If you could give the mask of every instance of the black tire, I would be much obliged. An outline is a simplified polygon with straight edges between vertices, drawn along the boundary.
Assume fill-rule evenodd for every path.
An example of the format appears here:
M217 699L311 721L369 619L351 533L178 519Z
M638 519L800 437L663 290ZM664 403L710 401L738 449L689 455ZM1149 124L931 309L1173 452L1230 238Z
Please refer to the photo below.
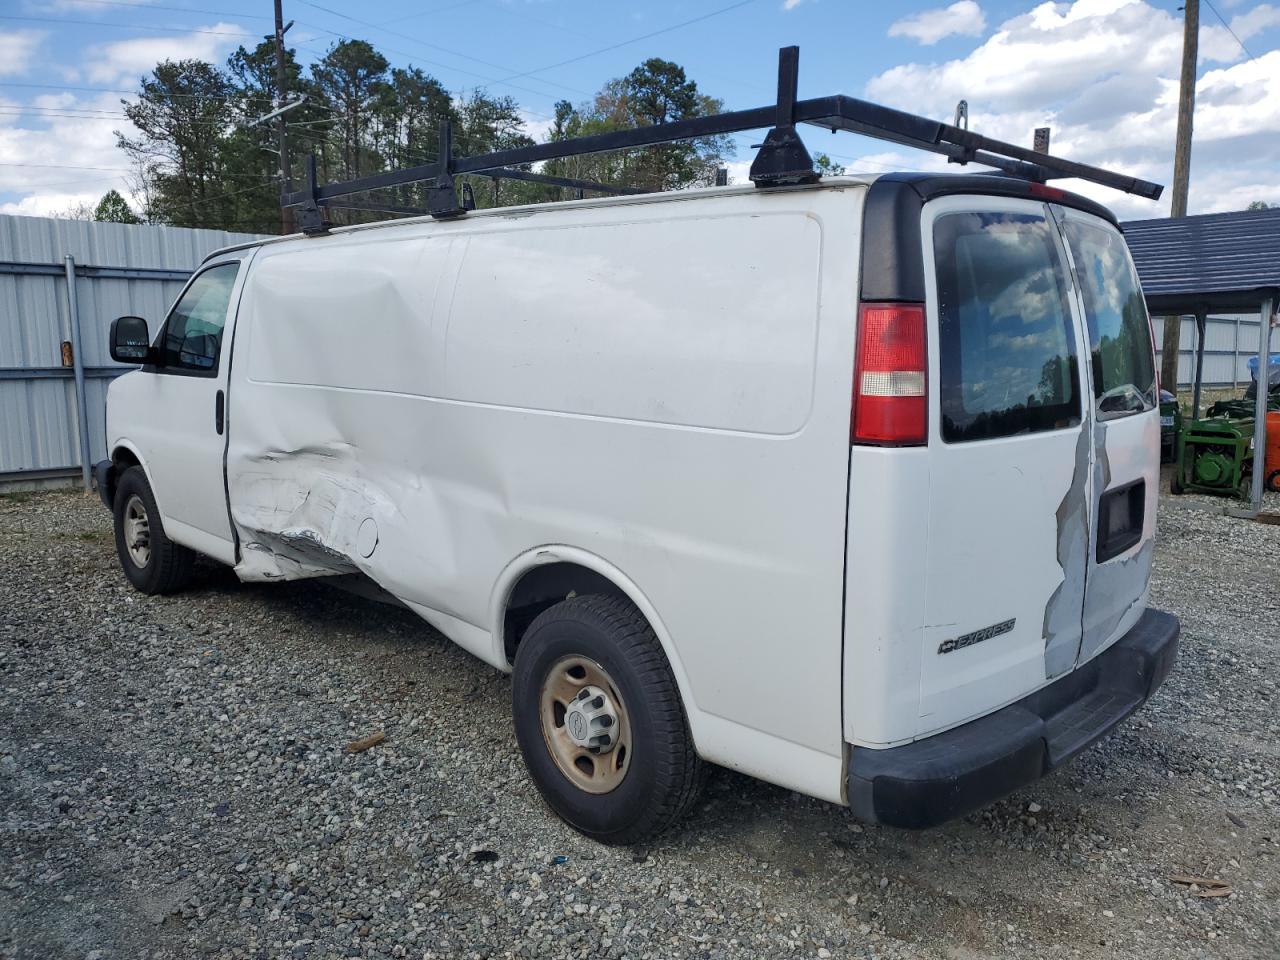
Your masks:
M703 777L678 689L668 662L651 627L635 607L623 599L599 594L567 599L547 609L533 621L516 651L512 690L516 737L533 781L552 810L576 830L600 842L615 845L634 844L668 829L692 807ZM542 728L542 690L553 668L566 657L586 657L601 666L618 690L630 728L631 756L620 783L608 792L591 794L571 781L558 766Z
M1170 480L1170 493L1174 495L1183 495L1184 489L1179 477L1177 469L1175 469Z
M113 508L115 540L118 557L126 577L138 591L151 595L175 592L185 586L191 579L195 556L194 551L173 542L166 535L154 497L144 471L139 465L124 471L117 485ZM145 562L138 562L126 541L126 515L135 500L139 502L148 525L149 541Z
M1268 491L1273 492L1280 492L1280 470L1270 472L1266 479L1265 486Z

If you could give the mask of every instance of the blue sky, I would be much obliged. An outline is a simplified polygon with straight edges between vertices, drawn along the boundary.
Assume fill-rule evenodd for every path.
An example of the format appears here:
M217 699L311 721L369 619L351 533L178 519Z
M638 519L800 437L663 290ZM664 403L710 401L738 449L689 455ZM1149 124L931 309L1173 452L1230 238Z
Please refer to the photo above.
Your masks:
M1168 182L1171 163L1182 18L1176 0L1083 0L1055 3L979 0L868 3L851 0L655 0L626 4L572 0L363 0L285 0L285 18L297 21L288 38L308 63L339 37L367 38L396 65L417 64L458 92L477 86L518 99L533 135L539 136L557 99L581 100L651 55L677 61L704 90L738 109L772 100L777 48L793 42L801 47L800 96L848 93L948 120L959 97L969 100L972 128L1027 145L1035 126L1054 127L1054 152ZM250 46L271 27L271 3L261 0L5 0L0 5L0 212L46 214L125 185L125 158L114 146L113 129L125 129L118 101L159 58L193 56L220 62L240 41ZM1280 6L1243 0L1203 3L1191 212L1239 208L1254 198L1280 204ZM803 133L811 148L824 150L854 171L936 167L934 159L845 134L834 136L812 129ZM1124 216L1161 216L1168 207L1085 186ZM741 179L750 154L743 148L730 172Z

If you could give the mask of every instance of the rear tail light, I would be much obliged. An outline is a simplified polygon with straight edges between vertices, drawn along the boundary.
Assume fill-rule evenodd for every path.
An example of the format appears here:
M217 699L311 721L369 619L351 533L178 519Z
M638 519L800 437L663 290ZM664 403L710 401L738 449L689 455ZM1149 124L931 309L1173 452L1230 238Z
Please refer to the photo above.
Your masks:
M925 312L922 304L892 304L868 303L861 307L855 369L851 433L851 443L886 445L920 445L926 443L927 415L927 386Z

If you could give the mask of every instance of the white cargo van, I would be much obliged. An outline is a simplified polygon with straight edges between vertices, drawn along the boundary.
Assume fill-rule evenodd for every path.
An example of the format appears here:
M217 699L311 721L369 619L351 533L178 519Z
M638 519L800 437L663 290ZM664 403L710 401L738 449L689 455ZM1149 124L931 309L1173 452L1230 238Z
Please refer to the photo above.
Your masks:
M180 589L197 553L230 565L247 582L361 573L481 660L511 672L515 735L536 783L552 809L582 832L607 842L631 842L664 828L691 806L704 760L842 805L866 820L914 828L945 822L1047 773L1114 728L1156 691L1175 659L1178 621L1147 607L1156 513L1159 421L1151 332L1138 281L1115 219L1095 202L1036 183L995 175L891 175L764 190L748 186L479 211L462 218L374 224L229 248L204 261L151 341L142 320L122 318L112 330L115 357L145 361L109 388L109 459L97 468L126 577L144 593Z

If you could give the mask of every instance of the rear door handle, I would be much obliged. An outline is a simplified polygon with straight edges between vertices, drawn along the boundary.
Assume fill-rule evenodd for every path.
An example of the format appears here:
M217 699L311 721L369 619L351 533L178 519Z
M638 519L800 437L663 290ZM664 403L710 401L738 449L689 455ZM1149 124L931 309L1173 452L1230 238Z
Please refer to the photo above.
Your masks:
M225 415L225 398L224 391L220 389L216 392L215 403L215 427L218 435L222 435L224 431Z

